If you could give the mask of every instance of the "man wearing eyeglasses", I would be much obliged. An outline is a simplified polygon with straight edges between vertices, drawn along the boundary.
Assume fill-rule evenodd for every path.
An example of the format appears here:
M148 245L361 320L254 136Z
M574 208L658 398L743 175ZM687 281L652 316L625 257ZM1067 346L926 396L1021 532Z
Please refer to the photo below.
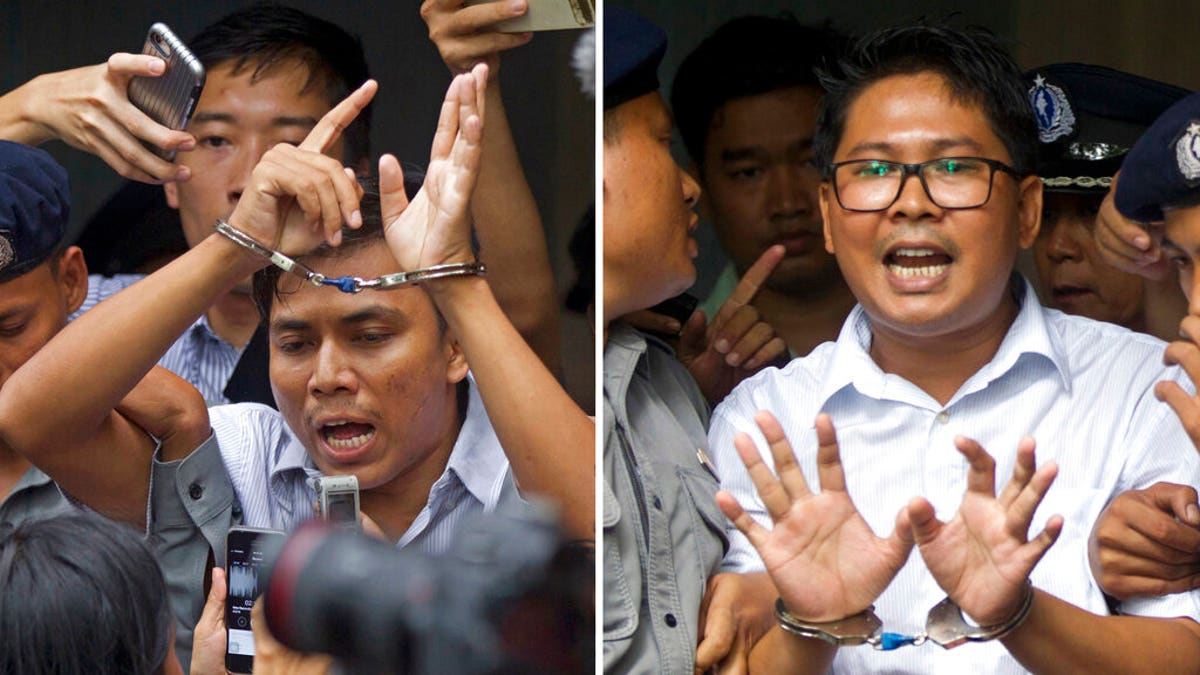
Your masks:
M724 488L717 501L735 526L723 568L737 572L768 571L779 593L778 625L757 644L751 656L751 672L1191 672L1200 661L1200 597L1193 593L1123 602L1116 617L1087 568L1087 536L1101 508L1121 490L1165 480L1200 482L1200 461L1168 407L1152 396L1155 381L1187 379L1161 365L1162 342L1118 327L1041 308L1030 284L1012 271L1017 251L1034 243L1042 212L1042 186L1032 167L1037 145L1032 109L1015 64L989 33L927 24L884 30L864 40L822 79L827 88L815 142L825 238L859 304L849 315L836 342L743 383L716 409L708 438Z

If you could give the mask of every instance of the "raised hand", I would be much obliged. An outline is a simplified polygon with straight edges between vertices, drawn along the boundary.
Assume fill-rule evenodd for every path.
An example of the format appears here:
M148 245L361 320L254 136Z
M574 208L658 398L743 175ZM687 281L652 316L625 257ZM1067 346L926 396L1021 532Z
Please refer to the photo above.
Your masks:
M409 271L440 264L475 261L471 246L469 203L478 174L481 151L487 66L480 64L467 73L455 77L448 89L441 111L431 150L430 161L422 187L410 204L404 191L402 171L394 155L384 155L379 162L381 207L387 242L402 271Z
M695 312L682 327L677 353L679 359L689 371L710 403L720 402L742 380L787 354L787 347L770 324L762 320L758 312L750 303L763 284L784 257L784 246L776 245L767 249L747 271L711 322L705 323L704 312Z
M735 438L734 443L775 526L770 531L755 522L728 492L720 491L716 497L721 509L756 548L790 613L806 621L821 622L837 620L864 611L886 588L909 556L913 543L899 517L896 530L886 539L877 537L855 507L848 494L831 417L823 413L815 419L819 446L817 458L820 493L811 492L780 425L771 413L760 411L754 418L770 446L778 479L763 462L749 435L740 432Z
M118 53L111 56L106 63L42 75L0 98L0 133L6 139L33 145L55 138L97 156L124 177L148 183L159 183L190 178L188 168L161 159L142 146L139 138L167 150L191 150L196 141L189 133L169 129L149 118L128 100L128 85L133 76L158 77L164 72L165 64L161 59L149 55ZM23 122L10 125L4 124L10 110Z
M1127 219L1119 213L1114 204L1114 197L1119 177L1119 173L1113 177L1112 185L1102 202L1096 218L1094 234L1101 257L1111 266L1129 273L1137 274L1154 281L1165 281L1173 276L1174 271L1159 245L1162 235L1162 223L1142 225Z
M502 21L524 15L528 10L528 4L523 0L505 0L466 6L465 0L424 0L420 12L429 29L429 36L437 47L443 60L455 75L470 71L477 63L485 63L494 77L499 64L499 52L530 42L533 33L503 33L496 30L495 25Z
M1033 568L1057 538L1063 525L1062 516L1054 515L1039 535L1031 541L1027 537L1033 515L1058 472L1053 461L1036 469L1033 438L1027 437L1020 442L1013 476L997 497L995 491L995 462L977 442L960 436L955 441L957 449L969 462L967 489L954 519L944 523L937 519L932 505L922 497L914 497L908 505L907 516L913 536L929 570L939 585L959 607L980 625L995 625L1013 617L1023 600L1024 585Z
M324 154L372 99L378 84L369 80L322 117L299 146L280 144L265 153L255 168L229 221L233 226L265 245L289 255L306 253L324 241L335 246L340 244L343 223L356 228L363 222L359 208L360 189L352 170Z

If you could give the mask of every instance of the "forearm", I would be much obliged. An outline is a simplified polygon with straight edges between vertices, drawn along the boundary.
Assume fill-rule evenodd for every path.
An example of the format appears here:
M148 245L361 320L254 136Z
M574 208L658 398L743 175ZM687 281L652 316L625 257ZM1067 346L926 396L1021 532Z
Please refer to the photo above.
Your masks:
M0 433L13 447L24 453L87 440L173 343L197 319L213 301L263 264L219 235L205 241L158 272L106 300L68 325L13 375L0 392Z
M754 647L750 655L750 674L765 674L786 673L801 675L827 673L836 654L837 647L816 639L803 638L787 633L778 626L774 626Z
M1188 618L1166 619L1130 616L1098 616L1040 591L1035 591L1035 598L1028 617L1017 630L1002 640L1003 644L1024 667L1035 673L1077 672L1127 674L1200 673L1200 626Z
M44 80L43 76L24 84L0 97L0 139L11 141L33 146L39 145L53 138L53 134L48 127L37 122L32 116L37 106L31 106L29 102L37 100L36 90Z
M471 212L481 247L481 258L489 266L489 282L497 300L515 327L551 371L557 376L561 369L561 351L557 296L541 219L522 167L504 109L497 76L493 76L486 93L486 118L480 173L471 205Z
M439 281L427 286L467 358L493 426L509 460L522 493L550 497L561 510L563 526L568 538L594 539L595 430L593 421L574 403L505 316L484 278Z

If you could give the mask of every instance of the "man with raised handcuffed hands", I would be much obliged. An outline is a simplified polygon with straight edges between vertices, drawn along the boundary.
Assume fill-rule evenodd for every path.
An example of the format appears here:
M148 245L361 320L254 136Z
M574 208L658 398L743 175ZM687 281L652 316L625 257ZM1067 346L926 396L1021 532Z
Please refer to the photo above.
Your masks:
M234 524L289 530L311 517L315 495L308 479L325 474L354 474L360 483L362 511L396 544L432 554L447 550L462 519L480 511L527 508L526 498L537 494L557 505L566 537L593 538L594 428L504 316L474 260L467 212L480 161L487 68L481 65L453 80L443 105L424 188L409 205L396 157L381 158L378 201L363 198L352 172L323 153L373 97L376 85L370 80L323 117L299 146L280 144L262 156L228 221L173 263L85 313L13 376L20 394L0 390L0 437L36 464L70 456L106 457L114 447L91 439L91 428L122 421L112 404L217 297L257 271L257 296L269 322L272 384L280 411L251 403L211 408L212 435L177 462L158 455L140 466L151 479L149 518L159 560L178 589L171 592L179 628L189 630L200 614L206 557L223 564L225 532ZM349 293L330 286L305 283L290 274L267 275L263 249L271 249L327 277L377 277L450 265L456 274L390 289ZM105 465L71 466L63 477L106 479ZM108 376L88 387L77 386L79 376L103 368ZM109 498L134 503L146 494L109 491ZM136 324L137 332L118 335L105 327Z

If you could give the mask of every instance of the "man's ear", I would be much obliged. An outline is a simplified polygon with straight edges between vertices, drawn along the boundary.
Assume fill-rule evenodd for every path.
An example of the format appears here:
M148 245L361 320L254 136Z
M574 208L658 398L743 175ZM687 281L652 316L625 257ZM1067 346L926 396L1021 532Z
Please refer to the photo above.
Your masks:
M62 290L63 297L66 301L68 314L76 312L84 301L87 295L89 283L87 266L81 249L77 246L69 246L64 251L57 264L57 282Z
M1027 249L1032 246L1040 229L1043 207L1043 184L1040 178L1035 175L1026 177L1019 185L1019 202L1018 206L1019 214L1019 245L1021 249Z
M168 182L163 184L164 193L168 204L172 209L178 210L179 206L178 193L178 187L176 183L172 182Z
M456 384L466 377L469 369L469 365L456 337L450 329L446 328L443 338L444 344L444 353L447 360L447 383Z

